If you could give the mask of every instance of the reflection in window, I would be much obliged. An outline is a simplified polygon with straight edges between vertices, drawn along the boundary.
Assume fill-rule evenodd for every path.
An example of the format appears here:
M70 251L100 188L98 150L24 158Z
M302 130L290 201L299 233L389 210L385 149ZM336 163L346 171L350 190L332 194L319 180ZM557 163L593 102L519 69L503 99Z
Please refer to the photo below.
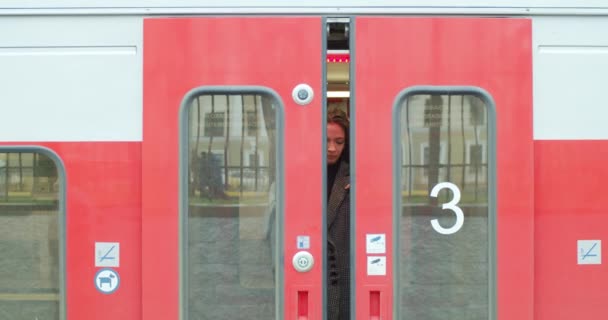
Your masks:
M187 255L188 311L189 319L274 319L276 311L275 237L276 213L274 209L275 190L276 122L277 103L271 96L264 94L231 94L209 94L196 97L188 110L188 149L189 155L188 182L189 188L187 225L188 229Z
M58 193L59 188L58 171L54 161L44 154L32 152L0 152L0 256L0 313L2 319L59 319L60 299L59 276L59 216Z
M422 154L422 159L421 163L423 168L423 176L428 179L429 173L429 168L431 163L430 156L430 151L431 151L430 147L428 143L421 143L421 147L423 150L421 154ZM440 164L445 164L446 160L445 144L440 144L439 147L439 160L438 160ZM440 171L444 169L440 165Z
M469 171L475 173L479 173L483 163L483 159L482 152L483 150L482 145L479 144L469 145L470 162L469 160Z
M215 137L224 135L225 119L225 112L209 112L205 114L205 136L209 136L209 137L213 136Z
M257 135L257 112L255 111L247 111L247 135L249 136L253 136Z
M489 305L488 212L488 158L485 149L488 144L487 107L481 99L472 95L439 95L420 94L407 97L401 106L400 117L400 142L402 162L400 167L402 206L399 218L399 311L401 319L489 319ZM448 210L442 210L442 204L452 201L453 195L445 188L436 199L429 196L430 190L440 182L451 182L460 190L461 198L458 205L464 213L464 225L458 232L448 235L441 234L432 227L430 221L436 218L442 227L449 228L457 222L454 213Z
M485 117L485 106L479 98L470 96L468 97L469 111L469 120L471 125L478 126L482 126L486 124Z
M440 126L442 122L443 114L443 104L441 96L430 96L424 99L424 127L433 127Z

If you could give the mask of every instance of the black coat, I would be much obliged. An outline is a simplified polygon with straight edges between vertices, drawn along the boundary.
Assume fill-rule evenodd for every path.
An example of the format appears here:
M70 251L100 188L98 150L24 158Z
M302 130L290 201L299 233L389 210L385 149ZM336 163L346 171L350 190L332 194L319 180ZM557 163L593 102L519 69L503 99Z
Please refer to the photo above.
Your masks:
M327 206L327 224L328 228L327 237L328 242L327 249L327 284L328 288L327 297L328 320L350 320L350 184L349 165L345 162L341 162L337 172Z

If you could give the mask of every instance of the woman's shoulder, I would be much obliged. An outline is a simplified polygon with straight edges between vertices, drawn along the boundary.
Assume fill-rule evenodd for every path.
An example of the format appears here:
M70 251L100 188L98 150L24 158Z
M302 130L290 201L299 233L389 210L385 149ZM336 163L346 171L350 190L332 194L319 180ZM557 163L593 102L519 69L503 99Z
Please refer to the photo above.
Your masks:
M339 171L339 175L342 176L350 176L350 167L349 163L345 161L341 161L340 164Z

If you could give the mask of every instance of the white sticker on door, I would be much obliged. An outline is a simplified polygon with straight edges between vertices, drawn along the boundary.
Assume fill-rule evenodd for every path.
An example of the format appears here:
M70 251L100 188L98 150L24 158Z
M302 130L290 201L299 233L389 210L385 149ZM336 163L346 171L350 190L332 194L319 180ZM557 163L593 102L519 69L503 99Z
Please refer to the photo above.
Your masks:
M382 254L386 253L386 238L385 234L366 234L366 253L371 254Z
M385 276L386 274L386 257L384 256L368 256L367 259L367 275L374 276Z
M120 263L120 243L116 242L95 242L95 267L119 267Z
M577 240L577 251L578 263L579 265L584 264L601 264L601 240Z
M310 249L310 236L303 235L299 235L298 237L297 235L297 249Z

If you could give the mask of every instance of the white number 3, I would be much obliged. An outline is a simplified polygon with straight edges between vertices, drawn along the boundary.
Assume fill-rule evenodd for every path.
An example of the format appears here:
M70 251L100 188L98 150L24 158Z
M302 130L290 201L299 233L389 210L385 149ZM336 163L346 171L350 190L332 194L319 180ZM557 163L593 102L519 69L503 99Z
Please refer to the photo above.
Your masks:
M448 182L441 182L434 186L432 190L430 196L432 197L436 197L441 189L447 188L451 190L453 194L453 198L450 202L442 204L442 209L452 210L456 216L456 223L452 227L448 228L444 228L438 223L437 219L431 220L431 225L438 233L442 234L447 235L455 233L460 230L463 225L464 220L464 216L463 212L461 208L457 206L461 196L459 188L455 184Z

